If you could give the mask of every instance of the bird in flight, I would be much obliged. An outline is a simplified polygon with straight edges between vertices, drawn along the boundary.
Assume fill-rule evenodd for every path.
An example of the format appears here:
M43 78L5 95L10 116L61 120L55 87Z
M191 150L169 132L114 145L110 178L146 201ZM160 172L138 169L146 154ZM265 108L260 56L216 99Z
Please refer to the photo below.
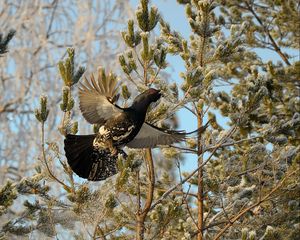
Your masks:
M188 134L183 131L178 131L163 129L155 126L145 121L147 110L150 104L159 100L161 96L161 92L153 88L148 89L136 97L130 107L122 108L116 104L118 97L118 83L115 77L104 76L99 72L97 80L92 74L89 81L85 77L85 82L80 84L79 93L80 109L84 118L91 124L97 124L100 126L99 130L96 134L86 135L66 135L64 143L67 160L72 170L78 175L89 180L94 181L103 180L117 173L117 165L118 153L126 157L126 153L121 149L126 146L130 148L152 148L161 145L169 145L183 141ZM197 131L204 131L208 125L206 125Z

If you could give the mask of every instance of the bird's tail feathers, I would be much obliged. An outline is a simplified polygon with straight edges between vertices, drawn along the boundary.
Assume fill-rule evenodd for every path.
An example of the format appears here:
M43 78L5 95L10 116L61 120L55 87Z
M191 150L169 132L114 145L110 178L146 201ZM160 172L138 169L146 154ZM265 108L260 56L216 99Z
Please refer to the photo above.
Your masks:
M98 150L93 147L93 142L96 135L67 135L64 141L64 148L68 163L73 171L79 176L86 179L93 181L98 181L103 180L117 173L117 161L118 155L111 155L109 151L105 150Z
M190 135L195 133L199 133L200 134L204 132L205 132L205 131L209 125L211 120L210 120L203 126L202 126L199 128L193 131L186 133L184 134L186 135Z

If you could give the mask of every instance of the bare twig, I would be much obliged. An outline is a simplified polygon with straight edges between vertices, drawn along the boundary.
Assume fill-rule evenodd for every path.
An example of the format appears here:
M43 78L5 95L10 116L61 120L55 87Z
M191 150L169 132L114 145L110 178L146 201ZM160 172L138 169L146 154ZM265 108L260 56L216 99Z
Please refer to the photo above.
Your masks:
M161 69L161 67L159 67L156 72L152 79L151 78L148 84L149 84L150 87L152 84L156 79Z
M54 175L50 169L46 158L45 147L45 139L44 134L45 136L44 131L45 133L44 128L44 121L42 124L42 152L43 160L45 164L47 170L51 178L63 186L64 189L70 192L73 190L67 185L60 180Z
M261 136L257 136L255 137L247 138L232 142L230 142L226 143L226 142L221 145L220 147L225 147L235 145L240 143L249 141L259 138L261 138ZM209 151L215 148L215 146L209 146L205 148L204 151L204 152Z
M137 213L136 213L137 215L141 214L141 197L140 186L140 182L139 169L136 173L137 187Z
M189 204L186 198L185 197L184 202L185 202L188 213L192 220L194 224L198 230L197 232L200 232L200 228L199 230L197 222L193 216L189 206ZM189 189L187 190L190 190L191 185L189 185ZM197 195L196 196L197 198Z
M183 150L187 152L193 153L197 154L197 150L194 149L181 147L173 145L171 145L167 148L171 147L176 149Z

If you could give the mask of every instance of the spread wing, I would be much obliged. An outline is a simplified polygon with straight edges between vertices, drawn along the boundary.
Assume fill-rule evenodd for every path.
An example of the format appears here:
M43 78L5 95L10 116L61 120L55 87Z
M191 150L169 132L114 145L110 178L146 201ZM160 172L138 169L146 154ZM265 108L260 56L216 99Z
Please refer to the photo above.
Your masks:
M125 145L131 148L150 148L154 147L158 145L168 145L182 141L185 139L186 135L184 131L179 131L165 130L161 128L159 128L148 123L143 123L142 127L136 137L130 142Z
M171 144L180 142L185 140L187 135L198 132L204 132L205 130L208 126L209 122L204 126L200 128L195 131L188 133L184 131L180 131L168 130L157 127L151 124L145 122L136 137L130 142L125 145L131 148L151 148L155 147L159 145L171 145Z
M94 124L104 124L108 119L112 117L116 114L122 112L122 109L113 103L116 101L117 96L116 94L118 85L116 78L111 76L103 77L102 71L99 71L97 81L94 76L95 75L91 75L90 81L85 78L85 82L80 84L79 91L80 109L84 117L89 123Z

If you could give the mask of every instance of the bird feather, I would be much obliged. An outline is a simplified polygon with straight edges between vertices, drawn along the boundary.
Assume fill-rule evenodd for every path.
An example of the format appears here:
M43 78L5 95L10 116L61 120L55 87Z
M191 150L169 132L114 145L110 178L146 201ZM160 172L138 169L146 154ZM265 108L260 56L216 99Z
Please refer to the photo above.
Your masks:
M116 114L121 112L121 108L119 106L115 105L113 101L116 99L116 89L118 85L116 78L105 78L104 80L99 72L97 80L95 78L92 74L89 81L86 77L84 83L81 83L79 89L80 109L84 117L89 123L94 124L99 124L103 125L105 122ZM108 79L112 83L107 84Z

